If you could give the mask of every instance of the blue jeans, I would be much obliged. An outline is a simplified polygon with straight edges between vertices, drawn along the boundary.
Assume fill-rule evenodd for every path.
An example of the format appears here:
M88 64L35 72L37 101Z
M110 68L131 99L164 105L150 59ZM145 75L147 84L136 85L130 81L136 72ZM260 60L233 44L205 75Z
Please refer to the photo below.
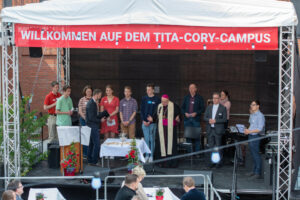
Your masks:
M151 156L153 157L155 149L155 138L157 126L156 124L150 124L148 127L143 124L142 123L142 128L144 136L145 141L148 147L150 148L151 152ZM150 154L145 154L148 156L150 156Z
M96 164L98 162L100 147L100 140L99 129L97 128L91 128L90 145L89 143L88 154L88 163L91 163Z
M81 145L83 146L83 156L85 156L86 158L88 150L88 146L85 145ZM79 119L81 127L82 126L86 126L86 124L85 120L81 117Z
M260 140L256 140L256 141L249 142L250 151L253 159L254 165L253 169L253 173L256 174L260 175L261 173L261 167L262 163L260 153ZM261 137L258 135L249 135L248 138L249 140Z

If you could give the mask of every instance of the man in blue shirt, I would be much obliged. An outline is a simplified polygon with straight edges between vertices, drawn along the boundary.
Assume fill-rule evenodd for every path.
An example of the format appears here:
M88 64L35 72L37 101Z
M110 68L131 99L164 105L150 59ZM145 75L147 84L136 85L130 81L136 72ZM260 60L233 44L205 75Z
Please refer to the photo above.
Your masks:
M183 180L183 187L186 193L182 196L181 200L204 200L206 199L204 194L205 193L201 192L195 188L195 183L192 177L185 177Z
M155 110L156 112L157 107L161 102L160 98L154 95L154 84L148 84L146 88L147 95L143 97L142 96L141 109L142 128L143 132L145 141L147 145L150 149L151 151L151 155L147 154L146 157L146 161L148 162L152 162L155 148L155 138L157 126L156 122L155 124L156 115Z
M258 138L261 136L259 135L264 135L265 129L265 120L264 115L260 112L259 108L261 103L257 100L251 102L250 107L250 112L251 112L249 120L250 125L248 129L245 129L245 134L247 134L249 140ZM261 178L261 169L262 163L259 150L260 146L260 140L254 140L256 141L249 142L250 151L253 159L254 164L253 171L250 173L248 175L253 177L257 179Z

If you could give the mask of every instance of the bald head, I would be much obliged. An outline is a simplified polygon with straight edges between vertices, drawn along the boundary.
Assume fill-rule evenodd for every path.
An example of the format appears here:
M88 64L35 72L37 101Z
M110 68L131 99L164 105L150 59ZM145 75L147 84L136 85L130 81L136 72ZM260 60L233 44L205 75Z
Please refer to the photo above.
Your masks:
M192 97L193 96L195 95L197 91L197 87L196 84L193 83L189 85L189 91Z

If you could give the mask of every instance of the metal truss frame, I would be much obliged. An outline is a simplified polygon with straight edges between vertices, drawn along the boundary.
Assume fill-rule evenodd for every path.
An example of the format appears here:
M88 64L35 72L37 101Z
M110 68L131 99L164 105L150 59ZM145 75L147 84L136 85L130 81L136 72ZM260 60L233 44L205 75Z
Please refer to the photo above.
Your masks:
M70 48L57 48L57 81L59 84L60 91L62 89L63 85L70 85ZM63 80L62 78L63 76Z
M292 165L292 144L293 138L292 129L293 127L292 104L294 85L294 66L295 30L295 26L287 26L283 27L280 27L279 34L279 86L278 119L278 142L277 165L277 181L276 200L290 200L291 185Z
M2 23L2 89L3 116L3 141L4 151L3 155L4 161L4 173L5 177L20 177L20 140L19 107L19 78L18 55L18 48L14 44L14 25L11 23ZM5 188L10 180L8 178L5 182Z

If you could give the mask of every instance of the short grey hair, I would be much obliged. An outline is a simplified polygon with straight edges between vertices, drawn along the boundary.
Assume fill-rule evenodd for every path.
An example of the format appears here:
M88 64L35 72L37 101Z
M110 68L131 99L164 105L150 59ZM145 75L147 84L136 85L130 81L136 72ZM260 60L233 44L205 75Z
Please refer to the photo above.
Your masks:
M183 181L183 185L189 187L189 188L195 186L195 183L192 177L184 177Z

